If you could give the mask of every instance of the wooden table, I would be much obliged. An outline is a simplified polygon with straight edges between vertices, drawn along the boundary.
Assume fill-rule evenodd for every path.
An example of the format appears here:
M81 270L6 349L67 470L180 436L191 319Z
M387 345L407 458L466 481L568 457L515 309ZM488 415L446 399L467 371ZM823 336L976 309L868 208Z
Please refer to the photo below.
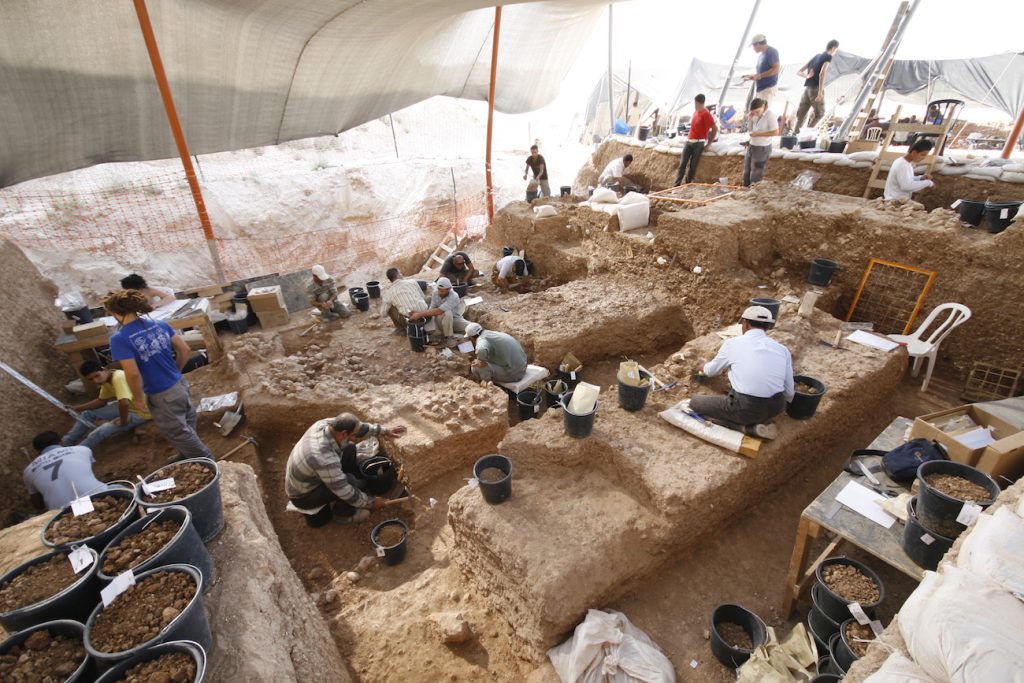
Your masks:
M849 542L889 565L917 580L923 578L924 570L906 555L901 544L905 524L898 521L887 529L837 502L835 498L850 481L865 483L865 477L852 475L844 471L802 512L787 577L782 612L787 619L792 612L795 602L808 587L818 565L832 554L842 542ZM912 420L898 416L867 448L888 451L903 443L903 437ZM807 562L811 538L819 538L822 528L827 531L830 541L822 553L808 566ZM872 473L883 484L898 486L881 471ZM865 458L865 464L871 464L871 458Z
M180 330L191 328L197 328L202 334L210 363L219 359L222 353L222 348L215 330L206 312L201 310L197 310L180 318L170 318L165 320L173 329ZM101 348L109 345L110 331L106 334L80 339L70 334L65 333L58 337L55 343L57 349L67 354L76 372L83 362L82 351Z

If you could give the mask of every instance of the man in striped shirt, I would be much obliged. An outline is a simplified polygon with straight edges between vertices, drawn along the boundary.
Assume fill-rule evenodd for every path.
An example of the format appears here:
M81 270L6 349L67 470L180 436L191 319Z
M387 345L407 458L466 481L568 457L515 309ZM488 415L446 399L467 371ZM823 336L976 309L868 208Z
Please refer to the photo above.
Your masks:
M406 332L406 318L414 311L422 312L427 310L427 304L424 296L424 292L416 280L405 278L398 268L392 267L386 271L386 275L391 284L382 292L380 310L380 317L390 317L396 329L396 334Z
M355 441L365 437L385 435L397 438L407 430L404 426L385 427L381 425L362 423L355 415L344 413L336 417L319 420L310 427L293 448L287 462L285 485L286 493L293 506L305 514L306 522L310 527L321 527L333 518L340 523L359 523L369 518L371 509L375 511L382 509L386 499L369 495L361 491Z

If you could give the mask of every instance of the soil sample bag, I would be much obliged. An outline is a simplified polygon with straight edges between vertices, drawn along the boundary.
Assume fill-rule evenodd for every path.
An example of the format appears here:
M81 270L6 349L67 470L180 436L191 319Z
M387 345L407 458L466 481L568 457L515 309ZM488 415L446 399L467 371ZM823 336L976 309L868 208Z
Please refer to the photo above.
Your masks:
M563 372L579 372L582 368L582 363L576 358L572 352L567 352L563 358L559 366L559 370Z
M623 361L620 365L617 377L618 381L627 386L638 387L646 386L648 383L646 379L641 377L638 365L635 361Z
M587 415L593 411L597 402L598 396L600 391L600 387L584 382L580 382L574 389L568 408L569 412L578 415Z

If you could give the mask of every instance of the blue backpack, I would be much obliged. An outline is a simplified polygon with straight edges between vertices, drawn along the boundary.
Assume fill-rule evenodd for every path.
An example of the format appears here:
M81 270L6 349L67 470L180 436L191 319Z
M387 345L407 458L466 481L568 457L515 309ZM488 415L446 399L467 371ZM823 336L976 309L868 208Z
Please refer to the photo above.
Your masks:
M935 441L923 438L917 438L899 446L885 454L882 458L883 469L889 477L895 481L909 481L915 478L918 468L922 463L934 460L948 460L949 456L944 446Z

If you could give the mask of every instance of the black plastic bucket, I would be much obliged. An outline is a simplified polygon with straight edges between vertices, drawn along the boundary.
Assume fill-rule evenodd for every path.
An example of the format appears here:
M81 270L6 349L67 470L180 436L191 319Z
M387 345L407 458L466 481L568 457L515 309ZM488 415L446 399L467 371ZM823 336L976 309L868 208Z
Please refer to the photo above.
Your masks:
M716 606L711 616L711 630L710 645L713 653L720 663L732 669L738 668L748 660L753 650L767 642L767 628L763 621L755 614L740 605L727 603ZM752 641L752 649L738 648L726 642L718 632L718 626L723 623L733 623L742 627Z
M580 415L571 412L568 408L572 398L574 391L568 391L562 395L560 400L562 408L564 432L568 435L575 438L586 438L592 433L596 412L599 406L599 401L595 402L595 406L588 414Z
M405 558L407 550L408 532L408 526L401 520L396 518L383 521L375 526L371 532L371 541L378 554L383 560L385 564L393 566L398 564ZM377 538L379 534L384 528L390 526L397 526L402 529L403 535L400 541L394 545L384 546L378 543Z
M360 466L360 471L368 493L375 495L381 495L388 492L393 486L397 478L397 474L392 463L387 457L379 455L366 459Z
M228 326L231 331L236 334L241 334L247 332L249 328L247 317L242 317L238 319L227 319Z
M366 283L366 291L370 299L376 299L380 298L381 292L380 285L379 281L370 281Z
M937 460L922 463L917 470L917 478L920 485L917 498L916 511L919 523L928 529L955 540L967 527L956 520L967 501L954 498L937 490L925 481L928 475L939 474L954 475L963 478L984 488L991 495L987 501L975 501L983 510L994 502L1000 491L997 483L987 474L971 466L953 461Z
M465 298L468 294L469 284L457 284L453 286L453 290L461 299Z
M351 301L353 305L356 305L356 294L362 293L365 294L364 288L360 287L352 287L348 289L348 293Z
M81 622L65 619L60 619L41 623L12 635L0 644L0 657L4 657L14 646L22 646L33 633L44 630L48 631L53 635L58 635L82 641L84 633L84 626ZM85 653L77 668L67 677L63 679L63 683L76 683L94 680L93 668L89 655Z
M828 153L844 153L847 145L847 141L833 141L829 143Z
M550 380L544 384L544 401L547 407L550 408L560 406L560 398L562 393L567 390L563 383L561 392L555 389L556 385L560 380L554 379L555 380Z
M94 319L91 310L87 305L81 308L72 310L62 310L65 316L69 320L74 320L79 325L93 322Z
M645 141L649 135L650 129L648 126L639 126L637 130L637 136L639 141Z
M197 587L195 595L174 619L159 633L153 638L130 649L117 652L103 652L96 650L91 641L92 630L97 618L104 609L102 602L95 606L85 625L84 645L89 655L99 663L101 667L108 667L122 660L136 656L152 646L173 640L185 640L197 642L207 652L212 646L212 636L203 603L201 587L202 578L198 570L191 565L175 564L153 569L136 575L136 583L140 583L154 573L163 572L179 572L189 574Z
M839 265L836 261L822 258L814 258L811 263L808 276L808 282L815 285L823 287L829 285L833 276Z
M421 319L414 321L408 321L406 330L410 345L413 352L424 352L426 343L425 321Z
M1012 223L1014 218L1018 212L1022 202L1016 201L997 202L988 201L984 209L984 213L987 225L987 229L989 233L996 234L1000 233L1006 229Z
M834 633L838 632L839 624L826 615L819 609L815 605L809 612L807 618L807 625L810 632L818 646L821 653L827 651L828 641Z
M57 520L72 513L70 505L66 506L51 519L40 533L43 544L52 548L66 548L84 544L100 552L108 544L110 540L135 520L138 515L138 507L134 497L134 489L128 488L116 487L92 494L88 498L93 499L105 496L113 496L117 498L126 498L130 500L129 505L117 522L91 537L61 544L50 541L47 537L47 533Z
M54 595L35 603L0 614L0 624L9 634L44 622L61 619L72 619L84 621L99 597L100 584L96 576L98 568L96 550L87 548L94 562L82 572L73 583ZM5 585L33 566L48 561L56 555L65 555L71 551L64 549L60 549L36 557L13 569L0 578L0 586Z
M973 200L960 200L958 207L958 213L961 221L968 224L973 227L978 227L984 217L985 213L986 202Z
M843 676L829 673L820 673L808 681L811 683L837 683L842 680ZM822 658L827 662L831 661L831 657Z
M793 135L786 135L780 137L780 148L792 150L797 145L798 141L797 136Z
M111 550L127 538L141 532L151 524L169 521L175 521L182 524L177 533L165 546L136 566L132 567L133 574L172 564L185 564L197 567L202 577L204 591L210 586L215 574L214 562L194 526L191 513L187 507L172 504L134 522L111 541L99 556L98 564L99 568L97 576L101 581L110 582L116 578L116 574L106 574L102 568Z
M854 618L849 618L840 624L839 633L839 638L835 644L833 656L841 668L848 670L855 660L859 658L853 651L846 637L846 628L851 623L855 623Z
M485 501L492 505L500 504L511 496L512 488L512 462L508 457L496 454L482 456L473 466L473 476L478 482L481 493ZM485 481L480 478L481 471L488 468L496 468L505 473L505 477L496 481Z
M816 578L818 582L818 596L819 602L815 603L818 608L832 620L841 624L851 615L848 607L850 601L833 592L824 581L824 569L830 565L843 564L852 566L871 579L879 589L879 597L877 601L870 603L860 603L866 614L873 617L874 609L885 599L885 589L881 580L875 572L860 562L843 556L836 556L828 558L820 563L815 571Z
M819 675L813 680L816 680L818 676L824 675L831 676L831 674L824 674L827 664L830 659L830 655L828 653L828 646L827 643L817 651L820 653L823 652L827 653L823 656L819 657L816 662L815 669L816 674Z
M572 371L567 371L557 370L558 379L562 380L566 386L566 391L572 391L581 380L580 372Z
M206 654L203 648L197 643L189 641L178 640L163 643L146 648L138 654L113 666L97 679L95 683L117 683L121 681L125 672L137 665L157 658L163 655L180 652L189 655L192 659L196 666L196 675L187 683L202 683L205 675L206 659Z
M774 327L778 320L781 301L777 299L764 297L757 297L750 299L750 306L760 306L766 308L771 312L773 320L770 327Z
M571 196L572 189L571 186L560 186L560 197L566 197Z
M829 656L826 662L823 673L836 676L842 679L848 671L841 666L836 658L835 651L838 645L841 636L838 632L830 638L829 647Z
M541 397L537 391L530 389L517 392L516 399L519 419L522 420L539 417L541 406Z
M224 526L223 510L220 487L220 468L216 462L207 458L196 458L179 461L175 465L197 463L214 471L214 478L209 484L199 491L187 496L165 503L148 503L140 485L135 492L136 501L149 513L171 506L184 506L192 513L193 524L204 544L218 535ZM146 483L163 479L163 471L171 466L166 466L145 477Z
M786 405L786 414L795 419L809 419L814 415L822 397L827 391L826 386L820 381L808 376L796 375L793 382L801 382L809 385L816 389L818 393L814 394L804 393L798 390L795 392L793 400Z
M800 149L811 149L817 147L817 140L805 140L798 143Z
M641 370L639 372L641 378L647 380L646 386L632 386L624 384L620 379L618 382L618 401L621 408L627 411L638 411L643 409L651 389L651 374Z
M369 296L365 291L354 294L353 299L355 306L359 311L364 312L369 311Z
M907 519L901 544L907 555L918 565L928 570L934 571L945 554L953 544L954 540L928 529L921 524L918 518L916 509L917 497L915 496L907 504ZM931 537L931 541L927 543L923 540L926 535Z

